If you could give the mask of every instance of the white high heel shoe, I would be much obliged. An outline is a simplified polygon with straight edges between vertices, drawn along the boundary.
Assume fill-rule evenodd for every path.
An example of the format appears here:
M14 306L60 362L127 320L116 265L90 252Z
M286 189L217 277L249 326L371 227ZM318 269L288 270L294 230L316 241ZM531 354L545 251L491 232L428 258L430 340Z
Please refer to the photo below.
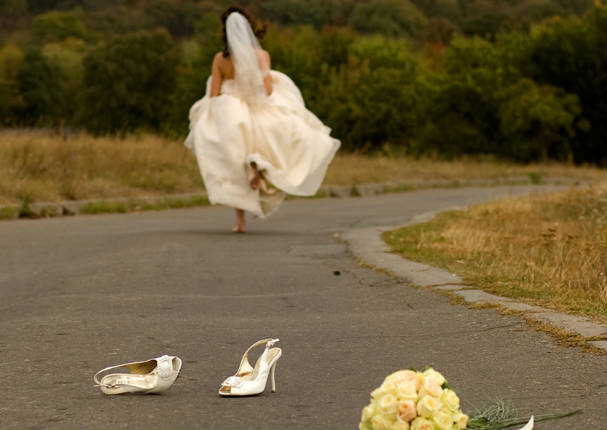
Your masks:
M255 343L248 348L242 357L240 365L236 374L227 378L222 384L219 390L220 396L244 396L260 394L265 390L268 377L271 374L272 392L276 392L275 377L275 370L278 359L282 356L282 349L271 347L280 339L264 339ZM265 344L265 350L256 362L255 367L252 367L248 360L248 354L253 348Z
M102 392L109 395L127 393L159 393L168 390L173 384L177 378L182 365L182 360L178 357L164 355L164 356L146 361L140 362L133 362L105 368L96 373L93 378L96 385L100 387ZM113 373L105 375L101 380L98 379L99 375L113 369L124 368L128 369L132 373Z

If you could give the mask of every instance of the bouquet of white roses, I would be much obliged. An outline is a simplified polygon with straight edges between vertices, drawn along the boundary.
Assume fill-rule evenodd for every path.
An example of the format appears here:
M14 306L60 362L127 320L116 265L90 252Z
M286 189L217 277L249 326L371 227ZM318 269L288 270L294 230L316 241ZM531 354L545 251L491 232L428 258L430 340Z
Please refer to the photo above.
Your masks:
M466 429L469 417L461 411L459 398L455 392L449 389L445 377L431 367L423 372L408 370L397 371L386 378L380 387L371 392L371 403L363 409L359 430L365 430L452 430Z
M515 410L506 402L499 400L491 404L483 410L479 410L471 417L461 412L459 399L454 391L449 388L443 375L430 367L423 372L408 370L400 370L386 377L381 386L371 393L371 403L363 409L359 430L454 430L467 429L490 430L506 428L526 423L520 430L532 430L535 421L542 421L565 417L581 412L581 410L537 416L530 419L515 417Z

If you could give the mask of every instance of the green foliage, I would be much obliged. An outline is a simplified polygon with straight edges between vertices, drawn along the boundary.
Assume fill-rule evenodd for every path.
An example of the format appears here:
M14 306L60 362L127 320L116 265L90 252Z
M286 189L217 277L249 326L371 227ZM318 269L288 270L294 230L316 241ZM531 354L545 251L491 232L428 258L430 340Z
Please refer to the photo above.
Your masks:
M432 17L426 21L422 34L423 40L427 43L439 43L445 45L449 43L454 35L458 32L458 26L446 19L441 17Z
M412 146L412 151L416 153L430 152L449 157L464 153L494 153L498 151L500 137L497 132L499 122L498 113L498 94L505 84L504 72L501 66L498 51L492 43L479 38L467 38L459 37L454 39L444 54L444 73L436 77L428 94L423 113L424 122Z
M62 73L69 81L72 86L78 86L82 79L82 61L84 48L84 44L78 39L68 39L60 43L52 43L46 44L42 47L42 51L46 58L60 69Z
M7 44L0 51L0 125L10 125L16 121L15 105L18 104L19 91L18 82L18 75L24 55L19 47L13 44Z
M115 38L89 52L84 59L84 89L80 115L80 119L85 128L94 134L123 133L135 130L140 128L159 131L168 113L170 98L175 88L175 71L178 61L178 52L166 31L158 30L153 32L139 32Z
M173 37L180 38L189 37L194 34L196 23L201 17L204 11L197 3L191 0L176 2L173 0L150 0L148 4L148 13L152 18L157 26L161 26L167 29Z
M32 48L25 55L21 64L17 78L20 95L22 99L21 114L21 121L27 125L56 125L60 119L62 98L64 88L63 81L64 77L59 68L45 57L39 49Z
M0 5L0 11L3 15L6 14L13 16L18 16L24 14L27 10L27 0L4 0Z
M318 32L311 27L305 26L296 30L291 28L280 31L270 30L264 40L264 46L271 55L272 67L288 75L300 88L306 101L314 96L313 92L321 69L321 57L322 42Z
M27 12L27 0L2 0L0 3L0 29L4 29L5 31L8 29L14 29L19 21L20 18L24 16ZM2 35L0 32L0 46L2 39Z
M365 33L377 33L389 36L398 36L405 35L414 36L418 34L422 28L425 18L417 8L407 0L372 0L365 3L359 3L354 9L350 17L350 24L356 30Z
M500 131L507 140L510 154L506 154L516 159L527 162L539 159L545 161L549 158L566 160L572 158L573 153L569 142L570 138L575 137L574 121L580 110L577 95L567 94L562 90L551 86L540 86L528 79L524 78L507 89L504 95L505 100L500 106Z
M469 154L490 154L526 161L549 158L606 164L607 118L605 0L543 0L248 0L239 3L254 14L270 21L269 31L261 44L271 53L273 68L288 74L300 88L309 109L330 126L344 149L365 152L393 148L401 152L453 157ZM6 0L0 3L0 126L81 126L96 134L149 130L182 137L187 131L189 107L204 94L214 54L222 48L220 15L229 2L225 0L148 0L141 2L126 0Z
M84 38L86 34L86 29L83 20L81 10L77 9L69 12L51 11L42 14L35 17L32 23L32 30L34 35L38 41L44 41L49 42L62 40L68 37Z
M556 19L549 23L534 28L530 36L530 46L521 68L522 73L540 83L555 86L578 96L581 108L581 113L576 122L576 131L579 137L578 146L574 152L575 160L579 162L594 162L607 159L607 151L604 144L607 140L607 127L605 121L607 117L607 66L606 62L607 42L605 35L605 24L607 17L605 6L597 2L595 6L584 18Z
M149 30L155 27L154 19L146 13L144 9L130 7L124 4L119 3L106 8L102 8L88 12L86 22L92 39L98 41L104 41L118 35L122 35L142 30Z
M417 122L417 113L415 107L421 97L424 87L419 81L419 68L418 61L411 53L410 49L404 41L375 36L367 38L361 38L351 45L349 62L336 69L327 70L323 76L321 97L313 98L314 102L311 106L327 123L342 140L344 149L368 151L378 149L387 143L403 144L411 134Z
M170 97L170 109L161 127L163 133L173 136L182 136L185 130L188 130L189 122L189 110L192 105L205 94L207 80L211 73L212 61L215 55L222 47L220 28L217 16L213 16L214 19L207 21L204 27L198 29L198 38L185 42L181 44L181 61L176 70L176 86ZM210 13L207 17L211 17Z
M268 0L261 3L261 11L263 16L275 22L281 23L283 25L307 25L321 28L323 25L330 24L330 8L338 2L328 2L324 0Z
M14 23L14 20L19 18L26 14L27 10L27 0L3 0L0 4L0 24L3 26L13 26L10 24Z

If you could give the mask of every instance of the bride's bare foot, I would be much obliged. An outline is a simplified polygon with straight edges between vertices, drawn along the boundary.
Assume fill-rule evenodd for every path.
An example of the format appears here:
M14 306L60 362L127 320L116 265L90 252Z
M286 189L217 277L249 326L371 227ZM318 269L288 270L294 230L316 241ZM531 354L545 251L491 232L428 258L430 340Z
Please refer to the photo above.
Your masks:
M245 233L246 231L245 227L243 226L238 225L232 229L232 232L239 233Z
M238 233L245 233L246 229L246 221L244 211L245 210L237 209L236 210L237 226L232 229L233 232Z

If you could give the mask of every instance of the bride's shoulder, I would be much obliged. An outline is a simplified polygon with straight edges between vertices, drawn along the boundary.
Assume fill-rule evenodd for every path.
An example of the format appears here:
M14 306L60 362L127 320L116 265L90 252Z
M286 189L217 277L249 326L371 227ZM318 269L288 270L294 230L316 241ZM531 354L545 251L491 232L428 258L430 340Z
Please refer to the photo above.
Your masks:
M213 61L216 63L221 63L225 62L226 59L223 54L223 51L220 51L215 54L214 59Z
M233 74L233 67L231 62L231 58L224 56L223 51L219 51L219 52L215 54L213 61L213 67L219 70L224 75L229 75Z

